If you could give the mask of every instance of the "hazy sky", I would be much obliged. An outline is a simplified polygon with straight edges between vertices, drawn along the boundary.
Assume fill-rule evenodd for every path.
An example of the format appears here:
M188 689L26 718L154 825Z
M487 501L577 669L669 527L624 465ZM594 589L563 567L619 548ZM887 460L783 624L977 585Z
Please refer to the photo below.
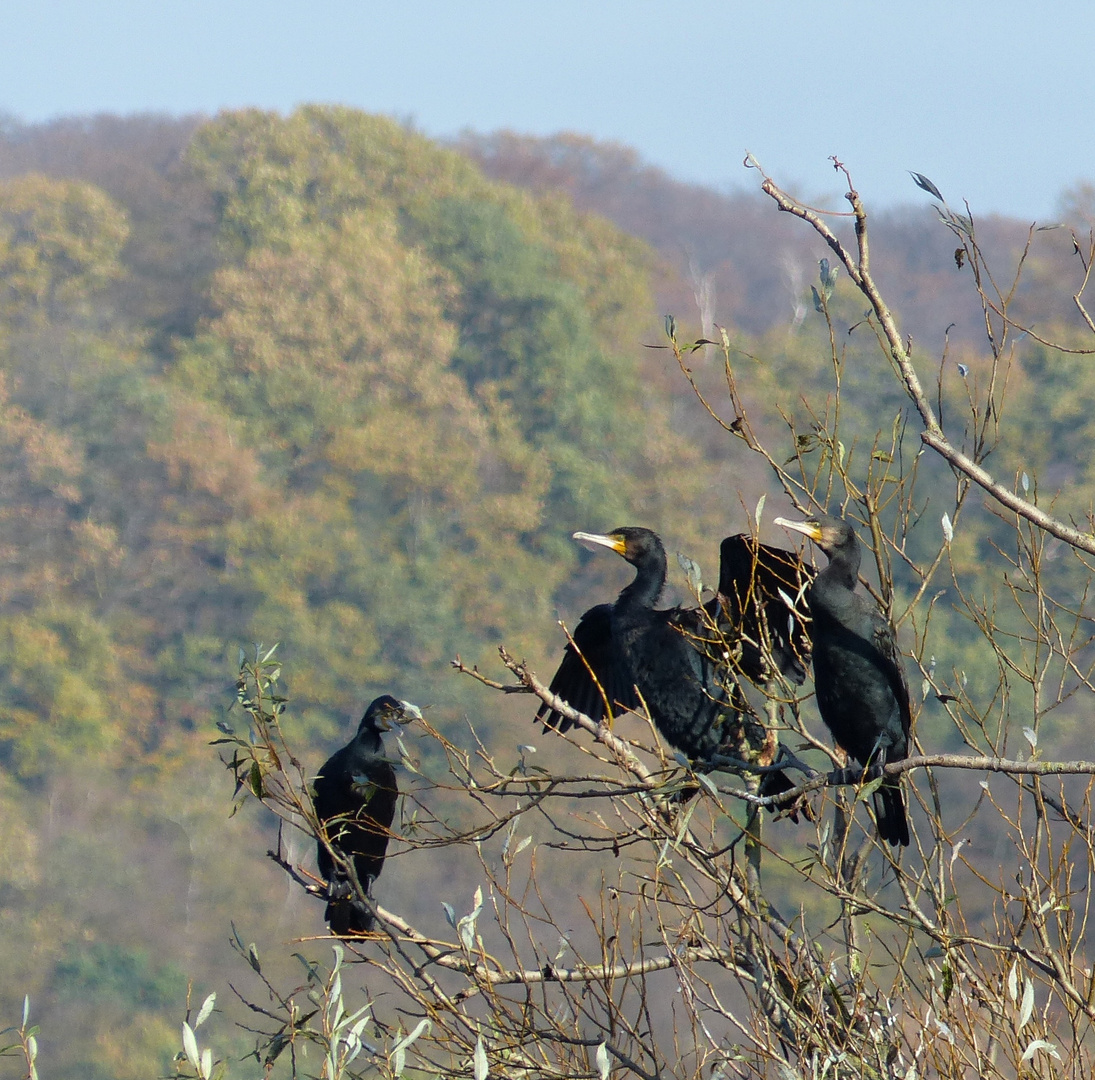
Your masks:
M339 102L412 120L431 136L506 128L538 135L570 130L627 143L675 176L722 188L756 183L740 164L747 149L777 178L809 195L837 191L829 154L847 163L869 207L919 200L907 169L930 176L952 204L967 198L975 211L1047 219L1063 189L1083 179L1095 180L1095 2L1091 0L721 0L434 0L358 0L351 2L260 0L31 0L6 4L0 38L0 109L26 122L101 111L190 113L253 105L285 111L303 102Z

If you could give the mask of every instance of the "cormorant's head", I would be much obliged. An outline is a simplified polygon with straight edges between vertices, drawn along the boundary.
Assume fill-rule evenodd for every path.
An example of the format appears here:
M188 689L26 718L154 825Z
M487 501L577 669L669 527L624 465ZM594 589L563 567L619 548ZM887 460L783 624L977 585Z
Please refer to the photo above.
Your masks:
M638 565L653 556L665 561L664 548L660 539L652 530L643 527L625 526L615 529L607 534L597 534L582 532L575 532L572 538L590 547L602 546L614 551L631 564Z
M856 536L852 526L843 519L831 515L819 514L800 522L790 520L780 517L774 518L774 523L805 535L819 547L831 559L837 551L856 545Z
M409 723L412 719L422 719L421 711L410 702L399 700L389 695L382 695L369 704L359 726L359 734L364 731L382 732L390 730L395 726Z

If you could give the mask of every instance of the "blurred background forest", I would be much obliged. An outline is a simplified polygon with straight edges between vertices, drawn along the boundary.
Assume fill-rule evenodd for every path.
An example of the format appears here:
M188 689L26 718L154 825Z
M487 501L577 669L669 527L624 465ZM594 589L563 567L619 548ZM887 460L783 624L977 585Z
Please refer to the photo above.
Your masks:
M827 328L810 299L824 247L760 196L727 195L677 182L624 147L573 137L469 136L444 147L392 121L348 109L304 108L289 116L239 111L208 120L105 116L0 130L0 859L0 1026L17 1022L24 993L42 1030L42 1072L58 1080L164 1075L174 1054L189 981L227 1008L241 965L225 947L233 923L245 941L282 942L323 932L322 903L307 898L264 857L276 836L254 806L230 819L231 782L209 744L228 723L239 649L278 642L287 673L287 737L314 768L350 733L367 701L383 691L413 700L456 743L468 742L467 719L488 746L537 745L542 765L573 750L531 725L531 699L494 696L449 669L453 657L491 669L500 643L547 678L580 611L617 591L629 569L579 552L570 532L646 524L714 575L718 540L747 526L745 509L770 492L766 518L786 511L762 465L704 412L663 343L665 313L695 337L729 331L745 396L778 447L803 393L823 400L833 380ZM957 395L986 368L984 314L951 237L927 203L873 218L874 270L914 344L923 377ZM1024 339L1014 356L998 475L1026 473L1059 516L1084 522L1095 495L1092 456L1095 378L1089 363ZM1075 272L1071 235L1063 229L1037 232L1012 312L1066 343L1080 332L1064 286ZM867 443L902 419L906 407L869 334L848 333L843 422ZM386 907L429 920L476 888L473 864L394 856L376 890ZM916 660L963 672L974 693L997 686L996 661L942 598ZM952 545L954 561L989 596L1001 579L994 548L1010 528L972 507ZM1028 238L1029 222L995 218L977 222L979 244L1006 278ZM1067 699L1040 729L1053 758L1080 754L1089 706ZM920 483L923 525L935 543L952 488L938 463L927 462ZM694 378L716 406L726 403L720 355L693 353ZM1061 219L1081 228L1093 220L1095 188L1063 193ZM844 329L862 314L838 286L829 308ZM446 869L444 897L419 883L426 864ZM245 1053L248 1041L224 1022L219 1046ZM930 704L917 733L932 745ZM572 898L582 879L557 884Z

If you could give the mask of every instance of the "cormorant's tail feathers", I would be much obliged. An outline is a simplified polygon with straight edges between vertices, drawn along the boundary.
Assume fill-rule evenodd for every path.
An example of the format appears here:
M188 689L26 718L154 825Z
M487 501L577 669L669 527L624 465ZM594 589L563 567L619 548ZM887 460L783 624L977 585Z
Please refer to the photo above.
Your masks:
M902 791L897 780L884 782L875 793L873 800L878 832L881 839L894 846L909 846L910 838L907 818Z
M332 934L344 938L358 936L370 932L375 928L376 920L365 904L358 899L349 881L344 877L337 875L328 883L327 906L325 912L325 919L329 925ZM371 880L365 884L367 891L371 884Z

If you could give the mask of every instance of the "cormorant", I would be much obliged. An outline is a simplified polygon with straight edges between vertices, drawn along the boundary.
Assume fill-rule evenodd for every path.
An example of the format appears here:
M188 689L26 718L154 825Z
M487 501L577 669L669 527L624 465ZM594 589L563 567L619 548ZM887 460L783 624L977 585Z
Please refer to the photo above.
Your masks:
M338 866L330 848L352 862L360 887L369 895L373 881L381 874L398 796L396 777L392 764L383 756L382 732L422 715L415 706L385 694L369 704L353 739L329 758L314 781L314 805L323 833L317 844L319 872L328 883L326 919L333 934L343 937L370 931L374 920L358 897L346 871Z
M621 711L646 705L659 731L672 746L702 761L723 742L722 718L735 708L732 666L713 628L716 624L729 636L748 635L755 644L743 648L740 665L751 678L768 678L760 641L784 641L785 659L776 659L791 679L800 683L805 675L792 650L802 639L800 622L787 634L787 606L780 598L776 631L766 630L757 600L773 580L787 581L786 591L793 596L797 588L787 571L797 557L762 544L754 561L750 538L732 537L724 541L719 596L700 608L655 609L666 580L667 562L662 542L649 528L621 527L608 534L574 533L575 540L610 548L636 567L636 576L613 604L599 604L582 615L549 688L596 722L604 716L604 695ZM564 732L573 724L543 704L537 714L537 719Z
M698 609L674 609L658 612L653 609L665 580L666 562L660 539L647 529L621 528L601 539L575 532L575 539L611 547L637 566L636 580L626 589L646 592L650 597L647 606L658 623L674 627L674 638L692 639L693 651L700 646L715 667L726 667L727 662L712 656L739 643L737 662L729 665L759 684L767 681L772 673L765 656L769 654L785 677L798 686L806 676L801 660L809 651L808 632L801 614L789 607L781 592L793 603L799 599L813 574L795 553L759 543L746 533L728 537L721 542L718 595ZM604 602L583 613L548 689L597 722L604 716L604 697L620 712L641 708L631 670L613 635L614 604ZM652 567L646 570L625 552L627 534L637 538L644 534L653 553ZM573 727L572 722L545 704L537 711L537 719L563 733ZM720 641L712 628L716 626L727 643ZM639 585L645 573L649 584Z
M893 628L871 599L855 591L861 552L854 529L844 519L818 514L800 523L777 517L774 522L806 535L828 556L828 565L819 573L807 591L812 628L814 682L819 713L837 743L864 768L904 759L908 753L911 719L910 700ZM892 845L909 845L909 832L902 792L897 778L887 778L873 796L879 836Z

